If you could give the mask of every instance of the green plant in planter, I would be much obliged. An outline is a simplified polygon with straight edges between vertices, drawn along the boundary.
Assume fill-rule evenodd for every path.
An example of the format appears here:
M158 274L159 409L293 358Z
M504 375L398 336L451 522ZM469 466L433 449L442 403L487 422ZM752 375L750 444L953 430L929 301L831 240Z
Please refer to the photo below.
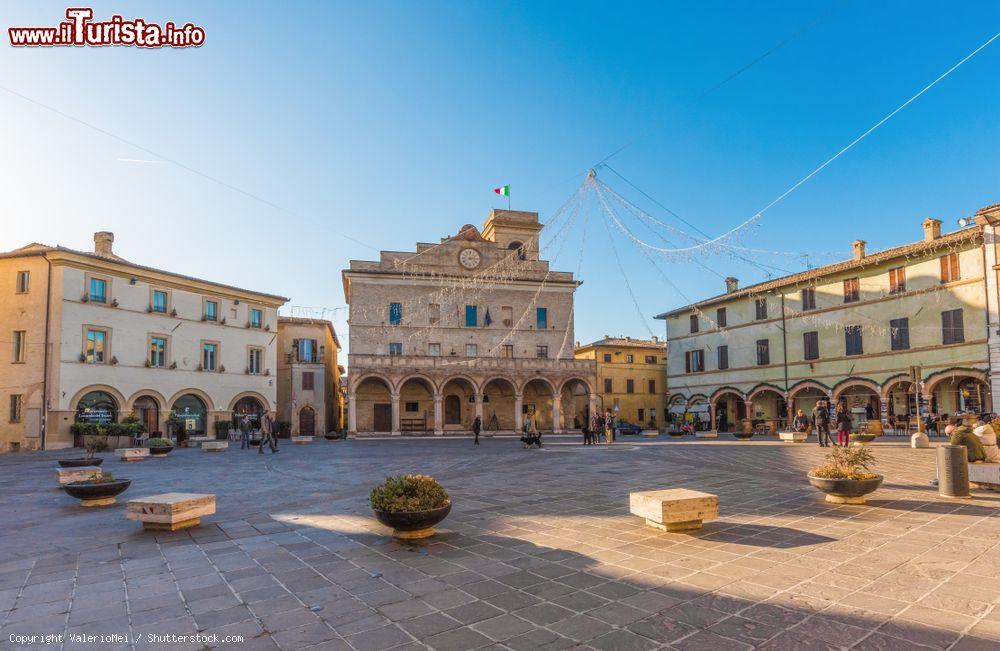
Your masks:
M102 472L101 475L88 480L84 480L82 483L99 484L108 483L114 481L114 477L112 473L106 472Z
M156 447L173 447L173 442L169 439L158 437L154 437L147 440L147 446L151 448Z
M442 486L432 477L425 475L408 475L387 476L383 483L372 489L370 496L370 503L372 508L377 511L390 512L401 512L424 511L440 508L448 504L450 498Z
M96 453L109 451L110 447L105 436L96 435L86 436L84 443L84 447L87 459L92 459Z
M860 480L873 479L878 476L870 470L875 463L875 458L868 447L837 447L827 455L825 463L810 470L809 474L814 477L829 479L843 479Z
M176 438L183 430L183 426L182 422L175 414L171 412L166 419L166 425L168 433L170 433Z
M214 432L217 439L224 439L228 437L231 422L227 420L218 420L213 423Z
M97 436L104 435L100 425L96 423L86 422L78 422L71 424L70 429L71 433L76 436L77 435L85 437L92 436Z

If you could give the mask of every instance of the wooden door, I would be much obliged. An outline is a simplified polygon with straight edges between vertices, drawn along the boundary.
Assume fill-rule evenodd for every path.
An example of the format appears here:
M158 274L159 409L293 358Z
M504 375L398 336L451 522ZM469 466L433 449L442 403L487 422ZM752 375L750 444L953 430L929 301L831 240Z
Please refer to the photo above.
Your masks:
M315 436L315 411L310 407L305 407L300 411L299 420L299 436Z
M461 425L461 401L458 395L451 394L445 397L445 414L444 425Z
M392 418L391 404L374 404L373 425L373 430L377 432L391 432Z

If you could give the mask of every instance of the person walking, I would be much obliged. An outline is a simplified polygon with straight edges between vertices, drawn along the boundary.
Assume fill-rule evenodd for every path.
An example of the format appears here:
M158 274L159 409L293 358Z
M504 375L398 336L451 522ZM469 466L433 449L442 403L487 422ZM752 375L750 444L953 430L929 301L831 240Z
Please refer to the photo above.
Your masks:
M262 436L258 449L259 454L263 454L265 444L269 445L272 453L273 454L279 451L276 438L277 432L275 431L276 425L271 412L267 411L262 417L260 421Z
M482 427L482 422L481 417L477 415L474 419L472 425L472 430L474 434L474 444L479 446L479 438Z
M842 402L837 404L836 416L836 420L838 439L838 445L846 447L849 443L849 438L853 424L852 418L847 408L845 403Z
M606 444L610 445L614 439L614 418L610 410L607 410L604 419L604 431Z
M583 436L584 445L590 445L590 440L591 436L590 431L590 423L589 418L584 417L581 428Z
M250 442L250 436L251 428L248 415L243 415L240 420L238 427L240 432L241 445L241 449L248 449L251 447Z
M596 411L591 420L590 441L590 445L596 445L600 436L604 429L604 420L600 413Z
M820 400L815 405L811 413L811 419L813 427L817 434L817 438L818 442L821 447L828 447L832 442L829 429L830 424L828 407L826 401Z

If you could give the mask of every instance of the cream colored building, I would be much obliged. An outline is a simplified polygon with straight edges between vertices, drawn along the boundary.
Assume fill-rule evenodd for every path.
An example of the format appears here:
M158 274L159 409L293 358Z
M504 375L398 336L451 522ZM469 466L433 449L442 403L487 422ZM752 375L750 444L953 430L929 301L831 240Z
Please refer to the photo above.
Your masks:
M607 335L603 339L575 348L575 358L593 360L596 364L597 386L599 398L598 408L603 411L610 410L620 419L647 428L662 429L666 421L667 373L667 345L656 337L646 340L622 336L613 338Z
M339 341L331 321L319 319L286 317L278 318L278 370L277 374L278 420L290 422L292 435L303 436L323 435L340 429L343 407L340 388L340 374L338 366Z
M74 422L119 420L133 412L146 423L146 431L167 433L167 415L174 414L185 429L184 435L211 432L214 420L229 419L234 412L255 414L275 407L277 308L287 299L147 267L118 257L112 250L113 233L95 233L93 253L35 243L0 255L0 328L9 356L0 363L0 391L4 415L0 420L0 442L3 450L71 447L74 441L69 428Z
M730 277L726 293L657 316L666 321L669 350L670 404L673 411L693 410L712 420L713 427L726 431L745 418L780 428L797 408L809 412L818 398L846 402L859 419L915 416L917 393L922 397L921 414L931 410L937 415L992 409L987 348L987 297L981 229L973 227L942 235L940 220L924 220L922 240L869 255L862 240L855 241L852 259L743 288ZM911 370L919 374L919 392L911 382Z
M469 224L437 244L421 243L411 252L382 251L378 261L352 261L342 275L349 309L350 341L348 369L349 433L366 434L375 432L439 434L468 431L476 414L481 416L485 432L521 430L524 414L533 414L539 429L561 431L579 421L596 403L594 362L573 357L573 297L579 283L570 272L550 271L548 262L539 258L538 235L542 228L534 212L493 210L480 230Z

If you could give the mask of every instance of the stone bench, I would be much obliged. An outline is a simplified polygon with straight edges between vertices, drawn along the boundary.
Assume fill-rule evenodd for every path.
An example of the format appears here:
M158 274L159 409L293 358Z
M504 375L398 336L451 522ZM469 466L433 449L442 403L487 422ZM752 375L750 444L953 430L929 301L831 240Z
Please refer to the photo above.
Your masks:
M644 518L647 525L666 531L671 532L700 529L703 521L718 518L718 497L712 494L686 489L670 489L666 490L630 492L630 512L634 515Z
M808 436L806 432L789 431L779 432L779 438L782 442L789 443L802 443L806 441Z
M314 438L313 436L292 436L291 439L293 443L298 444L306 444L312 442Z
M215 437L207 436L193 436L187 438L187 442L189 447L198 447L202 445L207 442L211 442L216 440Z
M149 452L148 448L121 448L115 451L121 461L129 462L142 461L149 456Z
M213 440L202 442L201 447L205 452L214 452L225 451L228 447L228 441Z
M175 531L199 525L201 517L216 513L216 500L214 494L174 493L164 493L126 502L126 517L131 520L141 521L145 530L164 531Z
M57 479L59 484L63 485L75 482L86 481L102 477L103 472L102 469L96 466L80 466L82 467L60 468L57 469Z
M695 433L696 438L711 439L717 439L718 435L716 431L712 430L707 431L699 431Z
M990 462L977 462L968 464L969 478L970 483L976 488L1000 491L1000 463Z

